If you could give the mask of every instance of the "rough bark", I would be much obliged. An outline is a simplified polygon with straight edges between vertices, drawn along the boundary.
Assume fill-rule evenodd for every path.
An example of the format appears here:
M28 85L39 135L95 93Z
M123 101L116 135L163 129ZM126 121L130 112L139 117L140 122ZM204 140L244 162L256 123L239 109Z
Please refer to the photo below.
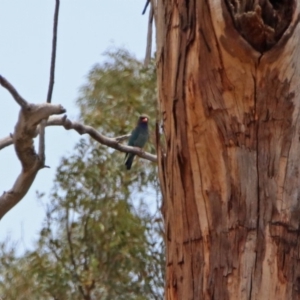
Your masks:
M165 221L167 254L166 299L300 299L300 241L299 237L300 213L300 157L299 84L300 80L299 9L294 1L226 1L216 0L198 1L157 1L157 49L159 108L162 117L165 143L158 142L158 158L161 183L164 200L163 211Z

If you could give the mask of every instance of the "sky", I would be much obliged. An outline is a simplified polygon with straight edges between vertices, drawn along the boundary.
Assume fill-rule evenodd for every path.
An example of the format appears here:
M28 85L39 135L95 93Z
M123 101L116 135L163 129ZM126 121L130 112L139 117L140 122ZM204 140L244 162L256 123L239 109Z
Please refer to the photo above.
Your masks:
M62 104L66 108L68 117L72 120L78 119L79 111L75 103L80 88L86 81L86 76L93 65L104 61L103 53L111 47L124 47L141 60L145 54L148 15L141 14L146 1L138 0L61 0L59 16L55 81L52 103ZM49 78L51 52L53 17L55 0L0 0L0 74L7 79L28 102L35 103L41 103L46 101ZM0 222L0 241L4 241L9 237L11 241L18 242L18 249L30 249L36 239L45 214L46 197L41 201L37 200L36 191L48 194L51 190L56 169L62 157L71 154L75 144L81 137L75 132L66 130L61 127L47 127L46 132L46 164L51 168L41 170L26 196L10 211L3 218ZM21 169L20 163L16 157L13 146L0 150L0 193L10 190ZM18 117L19 107L7 91L0 86L0 139L12 133Z

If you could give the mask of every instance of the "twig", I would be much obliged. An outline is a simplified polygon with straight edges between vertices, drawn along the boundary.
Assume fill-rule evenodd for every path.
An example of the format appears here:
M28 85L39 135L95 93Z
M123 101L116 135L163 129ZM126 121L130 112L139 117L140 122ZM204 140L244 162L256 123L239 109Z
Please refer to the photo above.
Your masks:
M57 40L57 33L58 23L59 9L60 1L56 0L54 15L53 26L52 50L51 57L50 73L48 90L47 97L47 103L51 103L54 84L55 78L55 64L56 60ZM39 156L41 161L44 166L45 164L45 159L46 161L45 152L45 132L46 120L43 120L40 125L40 129L39 150Z
M15 100L22 108L26 109L28 107L28 103L27 102L24 98L20 96L16 89L2 76L0 74L0 84L9 91L12 96Z
M55 74L55 64L56 58L57 38L57 33L58 21L59 9L60 1L58 0L56 0L55 11L54 13L53 30L52 49L51 60L50 75L48 91L47 98L47 102L50 103L51 103L51 101L53 90Z
M72 235L69 224L69 207L67 207L66 212L66 228L67 240L70 252L70 257L71 263L73 267L73 275L78 283L78 288L80 293L82 294L83 298L85 298L85 294L81 284L80 279L77 273L77 266L73 249L72 239Z
M150 2L150 0L147 0L145 4L144 8L142 12L142 15L144 15Z

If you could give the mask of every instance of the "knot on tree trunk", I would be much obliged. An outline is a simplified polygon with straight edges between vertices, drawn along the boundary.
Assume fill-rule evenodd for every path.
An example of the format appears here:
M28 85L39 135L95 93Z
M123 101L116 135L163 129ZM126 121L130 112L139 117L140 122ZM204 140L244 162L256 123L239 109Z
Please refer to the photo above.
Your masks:
M295 8L295 0L255 0L257 1L249 0L226 0L226 2L236 28L238 31L249 44L259 52L263 52L270 49L279 41L283 34L290 24L292 19Z

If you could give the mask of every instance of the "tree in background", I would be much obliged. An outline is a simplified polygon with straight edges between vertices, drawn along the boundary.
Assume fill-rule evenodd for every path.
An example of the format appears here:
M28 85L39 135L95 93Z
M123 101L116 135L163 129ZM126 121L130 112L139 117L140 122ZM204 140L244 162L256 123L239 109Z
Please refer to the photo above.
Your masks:
M163 291L164 257L160 215L157 210L160 199L155 165L137 160L129 173L124 168L124 155L101 145L89 139L83 139L77 144L71 157L63 158L57 171L54 188L51 194L44 224L34 250L28 251L19 258L12 248L2 246L0 277L0 295L5 299L162 299ZM146 112L153 121L155 117L155 69L152 63L147 69L124 49L107 52L107 62L101 65L96 65L88 75L87 83L81 90L78 102L81 110L81 119L109 136L124 135L131 131L140 113ZM148 146L149 151L154 151L151 141Z

